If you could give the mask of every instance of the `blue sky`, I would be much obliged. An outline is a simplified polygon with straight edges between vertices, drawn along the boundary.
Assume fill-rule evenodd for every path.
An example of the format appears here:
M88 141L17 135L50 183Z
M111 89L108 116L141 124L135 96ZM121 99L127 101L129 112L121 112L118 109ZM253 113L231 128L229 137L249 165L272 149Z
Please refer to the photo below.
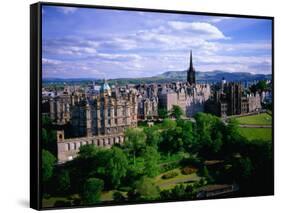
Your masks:
M212 16L160 13L127 11L69 7L43 6L42 11L43 17L42 21L43 39L43 78L49 77L62 78L108 78L153 76L167 71L186 70L189 64L189 51L193 50L193 60L195 69L199 71L205 71L222 70L232 72L246 72L266 74L271 73L271 21L263 19L235 18Z

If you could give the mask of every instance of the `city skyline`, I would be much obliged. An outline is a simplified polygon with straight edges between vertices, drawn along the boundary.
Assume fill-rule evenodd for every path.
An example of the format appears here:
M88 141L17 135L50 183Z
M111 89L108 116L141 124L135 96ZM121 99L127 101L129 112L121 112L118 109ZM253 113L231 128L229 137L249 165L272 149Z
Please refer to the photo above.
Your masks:
M154 76L169 71L187 70L189 63L189 50L193 51L193 63L197 71L204 71L221 70L231 72L249 72L257 74L271 74L271 34L272 30L271 20L262 19L192 15L112 10L85 8L48 6L42 6L42 14L42 52L43 78L108 78L129 77L133 78Z

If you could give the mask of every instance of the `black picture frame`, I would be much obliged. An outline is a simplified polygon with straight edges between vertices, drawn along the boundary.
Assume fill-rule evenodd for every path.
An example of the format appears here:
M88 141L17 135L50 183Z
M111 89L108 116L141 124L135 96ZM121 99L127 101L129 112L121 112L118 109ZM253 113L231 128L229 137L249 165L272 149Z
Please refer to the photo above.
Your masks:
M41 114L42 88L42 6L60 6L67 7L88 8L125 11L147 12L179 14L212 16L217 17L238 17L242 18L265 19L272 21L272 47L271 52L272 58L272 121L273 163L272 161L274 167L274 17L267 16L232 14L219 13L199 12L189 11L169 10L144 8L122 7L112 6L90 5L80 4L58 3L44 2L41 2L30 5L30 207L37 210L60 209L74 208L89 207L106 206L139 204L148 203L175 202L175 200L153 201L145 202L141 201L129 203L101 204L95 205L88 205L65 207L54 207L50 208L42 207L42 171L41 166L42 162L41 158L42 154L41 140L42 136L42 118ZM272 181L274 186L274 170L273 172ZM184 199L176 201L186 201ZM231 196L226 197L231 199ZM273 190L273 196L274 194L274 188ZM213 199L212 197L207 199Z

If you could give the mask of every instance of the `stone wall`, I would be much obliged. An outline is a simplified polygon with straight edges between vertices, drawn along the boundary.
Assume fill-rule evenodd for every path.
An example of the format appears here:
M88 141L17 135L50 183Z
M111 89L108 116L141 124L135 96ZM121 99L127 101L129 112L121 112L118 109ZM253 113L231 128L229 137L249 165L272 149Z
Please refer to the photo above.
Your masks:
M58 159L58 163L64 163L73 159L78 155L80 147L87 144L89 145L93 144L98 147L108 148L115 144L122 144L124 141L124 134L120 133L118 134L106 135L87 137L74 138L68 139L64 139L64 135L63 131L58 131L57 134L57 139Z

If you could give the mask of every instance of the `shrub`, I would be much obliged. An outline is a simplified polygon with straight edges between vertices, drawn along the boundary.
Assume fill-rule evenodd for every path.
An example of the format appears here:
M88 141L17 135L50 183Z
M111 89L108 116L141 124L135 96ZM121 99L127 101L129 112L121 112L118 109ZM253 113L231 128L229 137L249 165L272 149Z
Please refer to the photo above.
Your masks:
M113 193L113 197L114 201L119 202L125 201L126 199L121 192L117 191Z
M168 179L178 176L178 172L172 171L173 172L169 172L163 175L162 174L162 179Z
M130 191L132 188L128 186L120 186L118 189L119 191L126 192Z
M177 162L170 162L172 163L168 163L161 166L161 168L160 172L166 172L173 169L177 168L179 165L179 163Z
M188 175L191 174L195 173L199 170L196 168L191 166L187 166L185 167L181 170L182 174Z
M189 157L187 158L183 158L180 163L183 167L188 166L188 165L194 167L198 168L202 167L202 162L200 161L201 160L195 157Z

